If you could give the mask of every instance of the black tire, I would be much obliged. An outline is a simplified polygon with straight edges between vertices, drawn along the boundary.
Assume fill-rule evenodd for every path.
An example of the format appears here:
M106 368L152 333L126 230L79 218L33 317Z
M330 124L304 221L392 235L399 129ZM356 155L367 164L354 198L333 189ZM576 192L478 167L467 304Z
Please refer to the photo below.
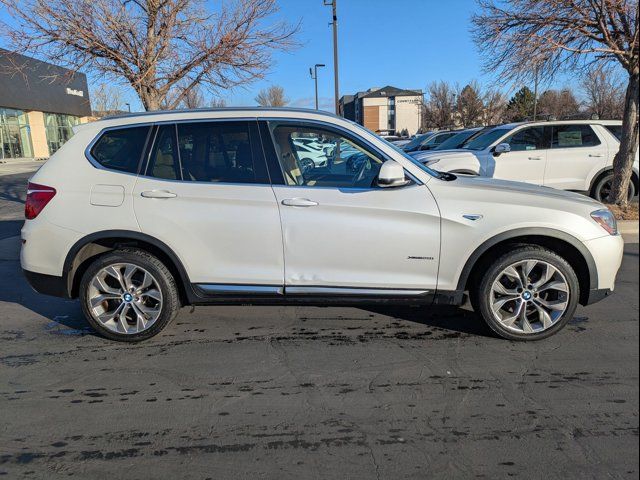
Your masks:
M499 336L509 340L528 341L540 340L553 335L563 328L573 316L577 307L580 294L580 286L576 275L573 269L565 259L553 252L538 246L515 247L512 251L501 256L487 266L485 275L481 275L479 284L470 292L472 305L474 309L485 321L492 330ZM564 277L568 286L568 295L566 311L551 326L543 330L532 333L519 333L508 328L497 319L490 306L492 287L495 281L504 270L511 265L526 260L534 260L548 263L560 272Z
M602 176L594 185L591 192L591 197L603 203L611 203L609 198L614 176L613 172L609 172ZM629 183L628 200L632 200L636 194L634 182L630 181Z
M105 253L97 257L84 273L80 282L79 295L82 310L90 325L101 335L109 339L124 342L138 342L155 336L167 326L175 317L180 307L180 301L177 286L172 274L159 259L145 251L131 248L124 248ZM103 269L111 265L123 263L132 264L145 270L153 276L162 295L162 300L160 308L160 313L154 323L145 330L137 333L119 333L108 329L95 318L89 303L90 281Z

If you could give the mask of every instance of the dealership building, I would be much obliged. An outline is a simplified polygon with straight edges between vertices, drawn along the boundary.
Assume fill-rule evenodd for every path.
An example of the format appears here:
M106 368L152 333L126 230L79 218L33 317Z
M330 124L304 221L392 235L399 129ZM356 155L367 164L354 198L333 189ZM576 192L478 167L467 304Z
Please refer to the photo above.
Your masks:
M417 133L421 127L421 117L423 101L422 90L405 90L390 86L380 88L371 88L363 92L359 92L353 95L346 95L340 98L340 108L344 117L356 122L373 131L380 134L398 134L404 130L408 130L409 136Z
M49 158L72 134L72 127L90 120L91 110L86 76L51 64L5 50L0 49L0 161L18 158Z

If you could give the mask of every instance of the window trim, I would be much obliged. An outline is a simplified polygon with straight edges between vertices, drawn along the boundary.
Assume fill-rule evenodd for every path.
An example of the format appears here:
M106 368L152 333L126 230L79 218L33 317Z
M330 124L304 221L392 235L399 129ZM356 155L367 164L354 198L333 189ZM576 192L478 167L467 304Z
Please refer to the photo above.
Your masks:
M401 188L406 188L424 184L403 167L406 176L412 182L402 187L388 188L380 188L321 186L297 185L288 185L285 180L281 162L278 160L275 148L275 142L271 133L270 123L284 124L285 123L293 123L302 127L307 126L313 128L323 128L345 136L355 143L365 147L381 158L384 162L390 160L396 161L373 144L368 140L341 126L326 122L312 119L299 119L284 117L262 117L258 119L258 123L263 124L269 137L266 140L262 134L263 149L267 166L271 169L276 167L270 163L277 164L277 172L279 176L277 183L273 181L273 175L270 170L273 186L294 188L327 189L355 191L375 191L379 190L392 191ZM272 163L267 159L267 155L265 141L270 147L270 152L274 157Z

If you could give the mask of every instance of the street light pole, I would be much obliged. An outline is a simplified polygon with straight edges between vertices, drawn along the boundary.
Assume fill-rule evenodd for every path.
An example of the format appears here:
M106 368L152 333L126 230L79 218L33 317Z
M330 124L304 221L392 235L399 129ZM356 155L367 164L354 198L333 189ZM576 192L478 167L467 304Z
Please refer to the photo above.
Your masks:
M336 115L340 115L339 106L339 85L338 62L338 43L337 30L338 26L337 13L337 0L323 0L325 6L332 6L332 20L331 24L333 28L333 43L334 65L334 85L335 107L335 111Z
M317 110L319 109L318 96L318 88L317 71L318 67L325 67L325 65L323 64L315 64L313 68L309 68L310 75L311 77L315 82L315 109Z

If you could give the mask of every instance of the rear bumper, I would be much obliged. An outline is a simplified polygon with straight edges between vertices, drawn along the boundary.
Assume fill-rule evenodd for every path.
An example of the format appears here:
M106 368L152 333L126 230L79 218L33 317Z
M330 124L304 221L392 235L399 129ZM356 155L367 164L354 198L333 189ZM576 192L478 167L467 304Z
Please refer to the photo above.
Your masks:
M589 291L589 295L585 305L589 305L600 301L613 294L613 290L609 289L592 289Z
M66 283L62 277L33 272L23 269L23 272L29 284L36 292L47 295L65 298L69 298L66 286Z

